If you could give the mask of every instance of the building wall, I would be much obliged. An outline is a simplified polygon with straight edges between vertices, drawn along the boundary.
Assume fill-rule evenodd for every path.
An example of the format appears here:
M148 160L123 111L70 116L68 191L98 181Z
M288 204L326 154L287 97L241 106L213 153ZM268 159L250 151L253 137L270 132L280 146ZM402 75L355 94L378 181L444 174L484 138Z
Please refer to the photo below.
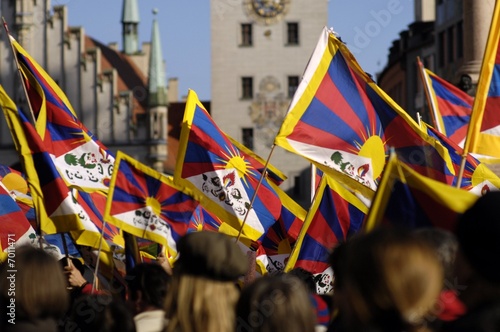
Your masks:
M423 116L425 121L430 121L421 85L418 75L410 61L417 55L424 61L426 67L448 81L460 87L460 81L463 75L467 75L471 77L473 83L477 85L477 81L490 26L494 3L493 0L478 1L472 0L437 0L435 4L436 19L433 23L433 44L422 43L418 46L391 48L388 64L379 76L378 84L393 97L389 89L393 84L388 73L398 69L406 78L408 90L406 110L414 116L417 111ZM419 33L419 28L401 35L401 38L393 44L404 45L408 40L415 39L414 33ZM475 88L466 91L472 96L475 92ZM419 5L424 5L426 1L422 1ZM418 15L415 22L418 22Z
M107 54L115 52L113 60L122 60L124 65L121 73L115 68L103 68L103 62L107 67L116 65L105 59L101 49L102 45L93 44L85 33L84 29L69 27L67 19L67 8L63 6L50 7L50 0L1 0L0 5L0 13L5 19L13 36L48 73L66 94L78 117L91 132L115 153L119 147L126 153L133 154L140 162L148 163L148 120L144 103L147 87L144 73L148 72L147 68L133 67L137 73L132 73L133 60L122 55L118 51L107 49ZM27 107L24 94L14 62L11 49L4 31L0 29L0 82L19 107ZM17 154L13 149L11 134L2 115L0 121L0 152L2 156L0 163L9 165L18 162ZM147 65L148 61L144 59L147 52L136 55L136 63ZM142 92L141 100L133 96L133 92L126 87L131 86ZM132 75L134 80L132 84L127 85L126 75ZM142 86L138 86L137 82L144 82ZM137 114L138 109L142 109L141 114Z
M322 30L327 23L327 0L297 0L289 1L289 9L282 19L274 23L264 24L255 19L255 15L247 15L251 1L245 0L241 2L229 1L211 0L211 20L212 110L212 117L224 132L240 142L244 141L242 132L243 128L252 128L254 137L252 150L265 159L269 156L271 146L290 102L288 94L288 76L301 76L312 53ZM294 180L309 164L305 159L276 147L269 161L291 179L283 184L285 190L294 186ZM299 23L299 45L287 45L287 23ZM253 46L242 46L241 24L252 24ZM242 99L242 77L253 77L253 99Z
M487 37L489 30L495 1L493 0L476 1L470 0L463 0L463 33L464 59L462 67L458 71L458 75L468 74L474 83L477 83L477 81L486 43ZM456 81L459 77L454 77Z
M406 110L407 101L406 100L406 76L398 64L390 67L385 71L383 79L379 84L388 95L399 105Z
M436 74L455 84L458 83L461 73L459 73L464 63L464 53L468 47L470 50L475 49L474 54L480 48L484 48L485 43L469 41L467 43L465 37L464 17L469 17L474 13L469 10L464 11L463 3L467 1L461 0L449 0L445 1L438 1L436 8L435 35L436 58L437 62L436 70ZM470 68L467 73L477 78L478 69L474 68ZM473 23L476 25L485 26L486 21ZM480 57L473 56L476 61L482 59L482 52ZM468 45L465 49L462 45ZM480 1L484 4L486 2ZM477 7L483 7L482 5Z
M420 115L426 122L430 119L422 87L422 83L417 64L418 57L425 63L426 67L432 70L435 51L434 43L433 22L417 21L409 25L408 29L400 33L400 39L393 42L390 52L388 64L378 76L377 82L380 87L385 91L416 121Z
M415 21L418 22L423 22L434 21L436 13L435 12L435 6L436 0L415 0L414 2L415 14Z

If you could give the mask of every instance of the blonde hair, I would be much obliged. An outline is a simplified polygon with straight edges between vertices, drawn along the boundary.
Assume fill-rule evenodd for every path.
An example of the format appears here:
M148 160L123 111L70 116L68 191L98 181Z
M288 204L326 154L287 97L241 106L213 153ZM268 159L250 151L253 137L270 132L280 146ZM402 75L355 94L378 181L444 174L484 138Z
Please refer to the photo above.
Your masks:
M169 320L166 331L215 332L226 332L233 331L235 322L235 306L239 296L239 290L233 282L221 281L214 280L198 276L186 275L177 275L174 278L166 299L165 305L166 317Z
M343 307L349 326L352 331L363 330L369 327L379 327L385 330L402 329L409 331L418 331L425 323L425 319L435 310L436 302L443 285L443 269L434 251L425 243L415 237L411 233L400 230L388 229L384 228L360 237L348 245L347 250L348 256L345 274L343 278L345 282L345 297Z

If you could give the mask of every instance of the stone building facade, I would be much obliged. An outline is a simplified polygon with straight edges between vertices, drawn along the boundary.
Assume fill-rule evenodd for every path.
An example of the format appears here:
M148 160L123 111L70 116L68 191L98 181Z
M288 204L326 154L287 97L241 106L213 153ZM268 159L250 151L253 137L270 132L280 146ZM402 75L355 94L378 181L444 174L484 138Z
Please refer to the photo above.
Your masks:
M408 29L400 33L400 38L394 41L390 51L387 65L377 76L377 83L416 120L418 112L428 123L430 120L424 94L416 63L416 56L420 57L425 66L441 77L461 88L464 77L469 77L472 83L472 88L466 89L467 93L474 95L474 86L477 82L491 20L495 0L476 1L472 0L416 0L415 5L415 22L409 25Z
M323 28L327 23L327 0L285 0L272 2L260 0L226 1L222 0L211 0L211 70L212 74L211 95L211 106L213 119L225 133L244 144L266 160L269 156L273 142L289 104ZM281 186L286 190L295 189L296 193L304 193L309 191L309 180L302 175L308 174L310 164L304 159L276 146L271 155L269 162L285 173L288 178Z
M154 21L151 42L143 43L140 50L137 32L139 17L137 0L124 0L122 20L124 51L119 51L116 44L106 45L91 37L86 35L84 27L70 27L68 19L66 6L51 6L50 0L2 0L0 4L0 12L8 25L11 34L57 83L66 94L79 118L89 130L109 148L113 151L121 150L139 160L162 172L167 156L167 86L165 76L165 67L161 52L158 23ZM19 107L27 107L26 101L6 33L2 28L0 32L0 82ZM17 154L13 148L11 134L2 115L0 122L0 152L2 156L0 163L7 165L15 164L18 160Z

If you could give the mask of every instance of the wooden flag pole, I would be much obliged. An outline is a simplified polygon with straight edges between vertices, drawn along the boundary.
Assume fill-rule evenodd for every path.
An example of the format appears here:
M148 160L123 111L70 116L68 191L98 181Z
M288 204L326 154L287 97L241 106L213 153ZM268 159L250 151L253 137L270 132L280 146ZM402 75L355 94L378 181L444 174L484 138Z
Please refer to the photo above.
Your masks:
M418 72L423 85L423 88L425 92L426 99L430 109L435 128L441 133L443 133L443 131L441 127L441 123L439 120L438 115L438 111L433 99L431 97L430 88L428 84L428 81L425 79L424 68L419 56L417 56L417 65L419 69Z
M458 178L456 186L456 188L460 188L465 168L466 161L467 157L467 154L464 149L464 153L462 156L459 172Z
M97 287L98 273L100 262L100 255L102 251L102 246L104 239L104 232L106 225L106 221L103 219L100 239L98 251L97 253L96 264L94 271L94 276L93 280L91 293L94 293L94 291Z
M27 90L23 77L18 59L16 55L16 52L12 43L11 39L11 35L6 21L2 15L2 20L4 28L6 32L9 43L11 47L13 58L16 64L16 66L23 89L29 108L32 120L34 126L36 123L36 119L34 115L33 109ZM39 236L39 243L40 249L43 249L42 241L43 239L43 235L41 223L37 215L37 223L39 230L40 235Z
M2 19L5 31L6 31L9 42L16 65L18 72L23 88L27 101L32 118L33 122L33 124L36 124L36 119L34 115L33 108L28 94L26 85L25 84L18 59L16 55L16 52L12 43L11 38L10 40L11 35L6 22L4 18L2 16Z
M274 143L271 148L271 150L265 164L263 171L261 172L261 176L253 194L251 201L244 218L236 240L236 242L238 242L241 236L244 227L248 216L250 211L253 207L253 204L256 198L257 194L258 191L267 172L269 162L272 154L276 146Z
M317 168L315 164L311 163L311 169L310 167L311 175L310 173L311 179L310 188L311 192L310 196L311 202L311 204L314 198L317 185L316 182L316 176Z
M70 261L68 246L67 247L67 242L65 237L65 233L60 233L61 238L63 246L64 254L64 255L66 259L66 262L69 266L69 259Z
M500 31L498 27L500 24L500 1L496 1L495 3L483 57L478 79L476 93L473 104L467 132L464 144L461 164L457 183L457 187L460 187L465 167L467 155L471 152L476 152L475 148L477 144L478 136L481 131L481 124L482 124L490 86L493 73L495 58L498 54L498 44L500 37Z

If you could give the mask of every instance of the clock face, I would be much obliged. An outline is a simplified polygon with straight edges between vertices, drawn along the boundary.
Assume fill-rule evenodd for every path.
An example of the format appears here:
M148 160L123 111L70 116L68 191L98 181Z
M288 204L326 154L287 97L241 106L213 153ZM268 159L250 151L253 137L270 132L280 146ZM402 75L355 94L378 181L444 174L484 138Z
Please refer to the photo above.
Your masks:
M290 0L244 0L244 6L248 15L254 19L259 23L264 23L262 24L269 25L275 23L278 21L288 12Z

